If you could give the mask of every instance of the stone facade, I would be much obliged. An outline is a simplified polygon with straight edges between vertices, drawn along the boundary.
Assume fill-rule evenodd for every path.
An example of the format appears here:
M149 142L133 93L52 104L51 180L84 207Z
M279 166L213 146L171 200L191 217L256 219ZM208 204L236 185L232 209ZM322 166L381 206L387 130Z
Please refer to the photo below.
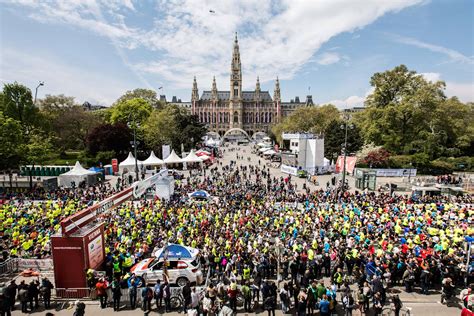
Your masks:
M234 42L230 76L230 91L218 91L215 78L213 79L211 91L204 91L200 97L196 79L194 77L191 101L191 112L199 117L200 121L208 126L209 131L218 132L221 136L228 130L234 128L238 128L243 130L251 136L257 132L266 132L270 130L271 125L280 122L282 118L288 115L299 107L304 106L312 105L312 97L308 95L306 103L296 102L281 102L280 87L278 78L276 78L273 99L268 91L261 91L259 79L257 76L255 91L243 91L242 86L242 72L238 40L236 34Z

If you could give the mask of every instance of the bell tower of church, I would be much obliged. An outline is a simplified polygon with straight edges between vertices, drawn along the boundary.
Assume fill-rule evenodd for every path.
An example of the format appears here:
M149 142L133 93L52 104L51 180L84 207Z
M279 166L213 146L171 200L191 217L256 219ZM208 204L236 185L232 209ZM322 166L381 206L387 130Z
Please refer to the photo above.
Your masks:
M232 60L231 66L230 83L230 126L231 128L235 127L242 128L242 77L240 56L239 47L237 36L236 32L234 42Z

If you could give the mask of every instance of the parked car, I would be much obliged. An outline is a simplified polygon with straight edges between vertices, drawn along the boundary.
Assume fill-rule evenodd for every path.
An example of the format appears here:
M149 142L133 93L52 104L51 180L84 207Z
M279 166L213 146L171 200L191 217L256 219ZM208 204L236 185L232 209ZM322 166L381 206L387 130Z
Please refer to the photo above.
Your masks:
M179 285L180 286L184 286L188 281L197 285L203 284L203 275L198 257L190 259L176 259L174 258L167 260L167 269L170 283ZM157 280L163 281L163 270L164 258L149 258L141 261L131 268L131 272L138 276L143 277L147 283L156 283Z

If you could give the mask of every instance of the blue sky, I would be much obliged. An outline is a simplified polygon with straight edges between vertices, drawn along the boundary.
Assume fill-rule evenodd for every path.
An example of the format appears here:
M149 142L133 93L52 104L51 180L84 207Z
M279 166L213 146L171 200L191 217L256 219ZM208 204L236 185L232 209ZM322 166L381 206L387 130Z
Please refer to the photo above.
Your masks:
M474 101L474 3L470 0L305 0L197 0L153 1L149 0L79 1L62 1L0 0L0 79L2 83L18 81L34 89L40 80L46 83L39 91L38 96L61 93L75 97L78 102L88 101L94 104L109 105L126 91L136 88L150 88L167 95L168 99L175 95L185 101L190 99L193 76L197 77L199 92L211 88L212 77L216 75L218 90L229 90L229 73L234 32L238 32L243 70L243 83L246 89L253 89L258 75L264 89L272 93L276 76L280 77L283 100L288 100L298 95L303 100L309 89L314 101L321 104L331 102L341 108L361 105L370 90L370 75L404 64L431 80L442 80L446 82L446 95L459 97L463 102Z

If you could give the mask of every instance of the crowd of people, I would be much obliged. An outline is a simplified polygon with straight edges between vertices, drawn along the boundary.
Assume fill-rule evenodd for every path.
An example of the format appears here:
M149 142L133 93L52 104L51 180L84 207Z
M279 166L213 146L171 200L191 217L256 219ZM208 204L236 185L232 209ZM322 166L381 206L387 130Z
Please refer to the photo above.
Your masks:
M200 249L201 266L210 279L207 287L201 292L188 285L182 289L183 307L207 313L236 311L238 297L247 312L261 307L273 315L276 308L302 315L311 315L317 310L323 315L330 315L336 308L350 316L354 309L379 315L384 305L390 303L398 312L403 304L396 296L389 296L389 288L402 285L407 292L418 290L423 294L430 294L433 288L442 287L448 277L456 289L467 288L472 281L472 268L466 265L465 237L474 235L472 199L470 195L450 199L443 197L422 197L414 202L409 195L343 191L331 185L319 190L311 190L306 184L300 191L290 177L274 177L267 166L240 160L210 168L202 177L188 177L176 182L175 193L169 201L143 200L125 203L100 218L105 222L106 261L104 278L90 279L90 287L95 289L104 309L109 301L114 301L114 310L123 310L119 300L126 288L130 293L126 309L135 308L137 296L146 310L151 308L151 301L155 299L158 310L168 310L169 284L148 285L130 273L130 268L142 259L153 255L153 250L174 242ZM57 229L61 219L113 190L106 186L79 193L62 194L60 199L31 203L24 198L0 206L3 257L14 256L46 257L50 254L49 237ZM207 191L213 198L206 201L193 201L187 194L199 189Z

